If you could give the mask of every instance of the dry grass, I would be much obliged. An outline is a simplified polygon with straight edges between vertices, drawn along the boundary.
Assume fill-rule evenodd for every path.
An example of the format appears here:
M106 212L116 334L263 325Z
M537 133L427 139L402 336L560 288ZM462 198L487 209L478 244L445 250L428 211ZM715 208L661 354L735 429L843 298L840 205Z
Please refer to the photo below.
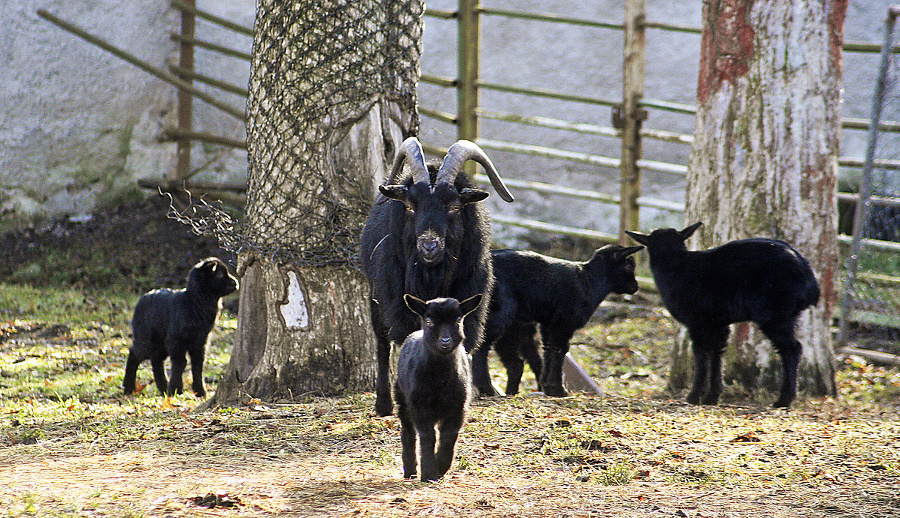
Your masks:
M460 439L455 466L442 481L430 485L401 479L397 418L375 418L371 393L336 399L314 398L288 405L252 404L243 408L190 413L199 400L189 396L165 400L149 391L133 399L118 396L127 329L117 321L40 322L40 312L24 311L0 330L0 516L235 516L368 516L753 517L891 517L900 515L900 422L897 418L900 372L847 360L840 372L841 400L800 400L791 411L767 409L758 404L693 407L663 395L671 323L656 312L644 310L598 323L578 336L573 349L608 391L608 396L575 395L556 399L530 392L513 398L478 399ZM228 320L214 341L214 373L225 359L234 320ZM80 315L81 307L112 307L111 316L120 305L96 295L81 302L73 297L70 312ZM201 507L193 500L211 493L230 506Z

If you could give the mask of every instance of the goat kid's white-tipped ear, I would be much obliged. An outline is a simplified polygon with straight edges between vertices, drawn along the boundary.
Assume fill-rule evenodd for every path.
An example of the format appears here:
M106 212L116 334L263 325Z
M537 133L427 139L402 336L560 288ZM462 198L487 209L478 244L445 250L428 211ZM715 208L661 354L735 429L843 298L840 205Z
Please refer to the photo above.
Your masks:
M623 232L630 237L635 241L643 245L648 245L649 235L626 230Z
M459 307L462 314L465 315L472 312L479 306L482 301L483 297L481 294L477 294L459 303Z
M692 234L703 224L702 221L699 221L685 228L679 232L680 236L681 236L682 240L686 240L691 237Z
M464 205L481 201L489 197L489 192L482 190L478 189L464 188L460 193L460 199L459 197L460 204Z
M404 294L404 300L407 306L411 310L417 314L421 316L426 312L427 306L426 302L414 296L409 294Z

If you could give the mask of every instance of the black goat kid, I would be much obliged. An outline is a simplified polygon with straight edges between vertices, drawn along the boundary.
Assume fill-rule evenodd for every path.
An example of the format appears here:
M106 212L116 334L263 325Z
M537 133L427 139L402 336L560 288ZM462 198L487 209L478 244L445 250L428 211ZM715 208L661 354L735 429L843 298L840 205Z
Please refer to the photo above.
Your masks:
M134 341L128 356L123 383L125 395L134 392L136 388L136 374L139 364L148 358L151 362L155 382L161 394L170 396L183 391L182 376L187 363L186 355L191 358L192 388L196 395L202 397L206 395L202 372L208 335L213 327L221 307L220 298L235 291L238 286L237 280L229 274L226 266L220 259L208 258L194 265L188 276L186 289L175 290L164 288L151 291L141 296L136 306L132 321ZM171 357L171 378L167 383L164 362L167 357Z
M476 295L461 302L451 298L438 298L426 302L407 294L404 299L409 308L421 318L421 329L409 335L403 344L398 358L398 375L395 386L401 430L403 470L406 478L414 478L417 470L416 441L418 435L421 481L433 481L442 477L451 466L459 433L465 422L471 395L471 375L468 355L460 345L464 338L463 318L479 306L483 296Z
M451 146L443 162L425 163L421 146L413 136L401 145L386 184L379 187L381 195L372 208L361 235L360 252L361 268L368 280L372 323L377 340L376 414L384 416L391 414L393 407L390 390L390 363L391 341L398 344L419 327L419 318L404 305L403 294L410 294L422 300L447 297L463 300L477 294L488 296L494 284L489 249L491 237L489 215L481 202L489 193L475 188L475 182L461 170L466 161L471 159L482 165L499 195L506 201L513 201L490 160L478 146L468 141L460 141ZM486 304L465 318L465 350L470 351L481 342L487 311ZM407 161L413 174L399 184L393 184Z
M520 354L526 357L539 380L540 389L549 396L565 396L567 392L562 383L562 368L572 335L586 324L598 306L609 293L632 294L639 289L634 275L635 261L631 255L643 248L608 245L597 250L588 262L573 262L520 250L496 250L491 252L495 278L495 285L485 332L485 343L473 355L473 375L475 385L482 394L495 394L488 374L487 355L492 344L506 367L508 375L507 394L517 393L522 369L521 359L515 360ZM539 323L544 352L543 366L535 370L535 358L534 322Z
M756 323L780 355L782 364L782 386L774 407L788 407L795 397L797 389L797 370L802 347L795 335L794 327L800 312L818 302L820 289L808 261L784 241L760 238L733 241L712 249L688 252L685 242L702 223L698 222L680 231L671 228L655 230L648 235L626 231L634 240L646 246L649 254L651 271L666 307L673 317L687 327L695 359L695 377L687 401L693 404L716 404L722 392L721 356L727 344L731 323L750 321Z

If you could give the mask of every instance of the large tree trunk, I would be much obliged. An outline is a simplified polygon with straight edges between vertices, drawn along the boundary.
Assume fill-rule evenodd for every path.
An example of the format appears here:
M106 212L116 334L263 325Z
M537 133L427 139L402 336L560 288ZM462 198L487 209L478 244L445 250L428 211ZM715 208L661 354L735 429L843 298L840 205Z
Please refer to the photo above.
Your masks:
M707 248L735 239L762 236L786 240L810 261L823 291L819 303L801 314L798 324L798 337L804 348L799 373L800 389L809 395L834 395L835 389L830 327L835 303L836 245L836 177L839 145L842 29L847 0L773 0L765 3L748 0L718 0L704 3L704 22L698 90L698 112L688 177L686 224L702 220L706 225L692 238L691 249ZM734 325L724 360L723 380L748 393L780 386L780 363L776 352L756 327L746 323ZM669 386L676 391L690 385L693 364L689 341L682 333L674 352Z
M400 141L417 130L415 99L422 24L423 3L394 0L325 3L273 0L260 0L258 7L248 106L249 188L237 272L242 276L238 327L231 359L212 404L229 405L250 397L269 401L288 399L307 393L333 395L373 389L375 377L375 349L370 327L366 281L355 265L358 236L370 206L375 186L381 181Z

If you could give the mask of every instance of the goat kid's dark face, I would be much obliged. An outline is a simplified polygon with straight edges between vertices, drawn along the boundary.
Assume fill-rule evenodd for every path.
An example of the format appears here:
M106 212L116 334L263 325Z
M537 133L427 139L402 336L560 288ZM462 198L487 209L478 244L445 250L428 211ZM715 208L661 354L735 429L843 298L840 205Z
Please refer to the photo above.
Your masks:
M679 231L672 228L663 228L654 230L649 234L644 234L626 230L625 233L637 242L646 246L651 256L656 252L662 252L687 250L686 242L702 224L702 222L697 222Z
M455 350L464 339L463 322L466 315L478 307L482 299L482 295L476 295L459 303L456 299L436 299L426 302L407 294L404 298L409 308L420 315L422 322L423 340L427 347L441 354L448 354Z
M211 259L207 259L196 265L189 275L188 284L193 284L208 291L214 295L221 297L230 294L237 290L238 286L237 280L230 275L225 265L220 261Z
M387 197L404 203L406 207L407 223L414 231L418 256L426 264L439 264L444 258L445 246L448 239L459 240L463 236L455 235L462 231L461 212L465 205L483 200L489 195L486 191L471 189L464 189L460 192L453 186L447 183L439 183L431 186L425 182L417 182L408 187L400 185L381 186L380 191Z

